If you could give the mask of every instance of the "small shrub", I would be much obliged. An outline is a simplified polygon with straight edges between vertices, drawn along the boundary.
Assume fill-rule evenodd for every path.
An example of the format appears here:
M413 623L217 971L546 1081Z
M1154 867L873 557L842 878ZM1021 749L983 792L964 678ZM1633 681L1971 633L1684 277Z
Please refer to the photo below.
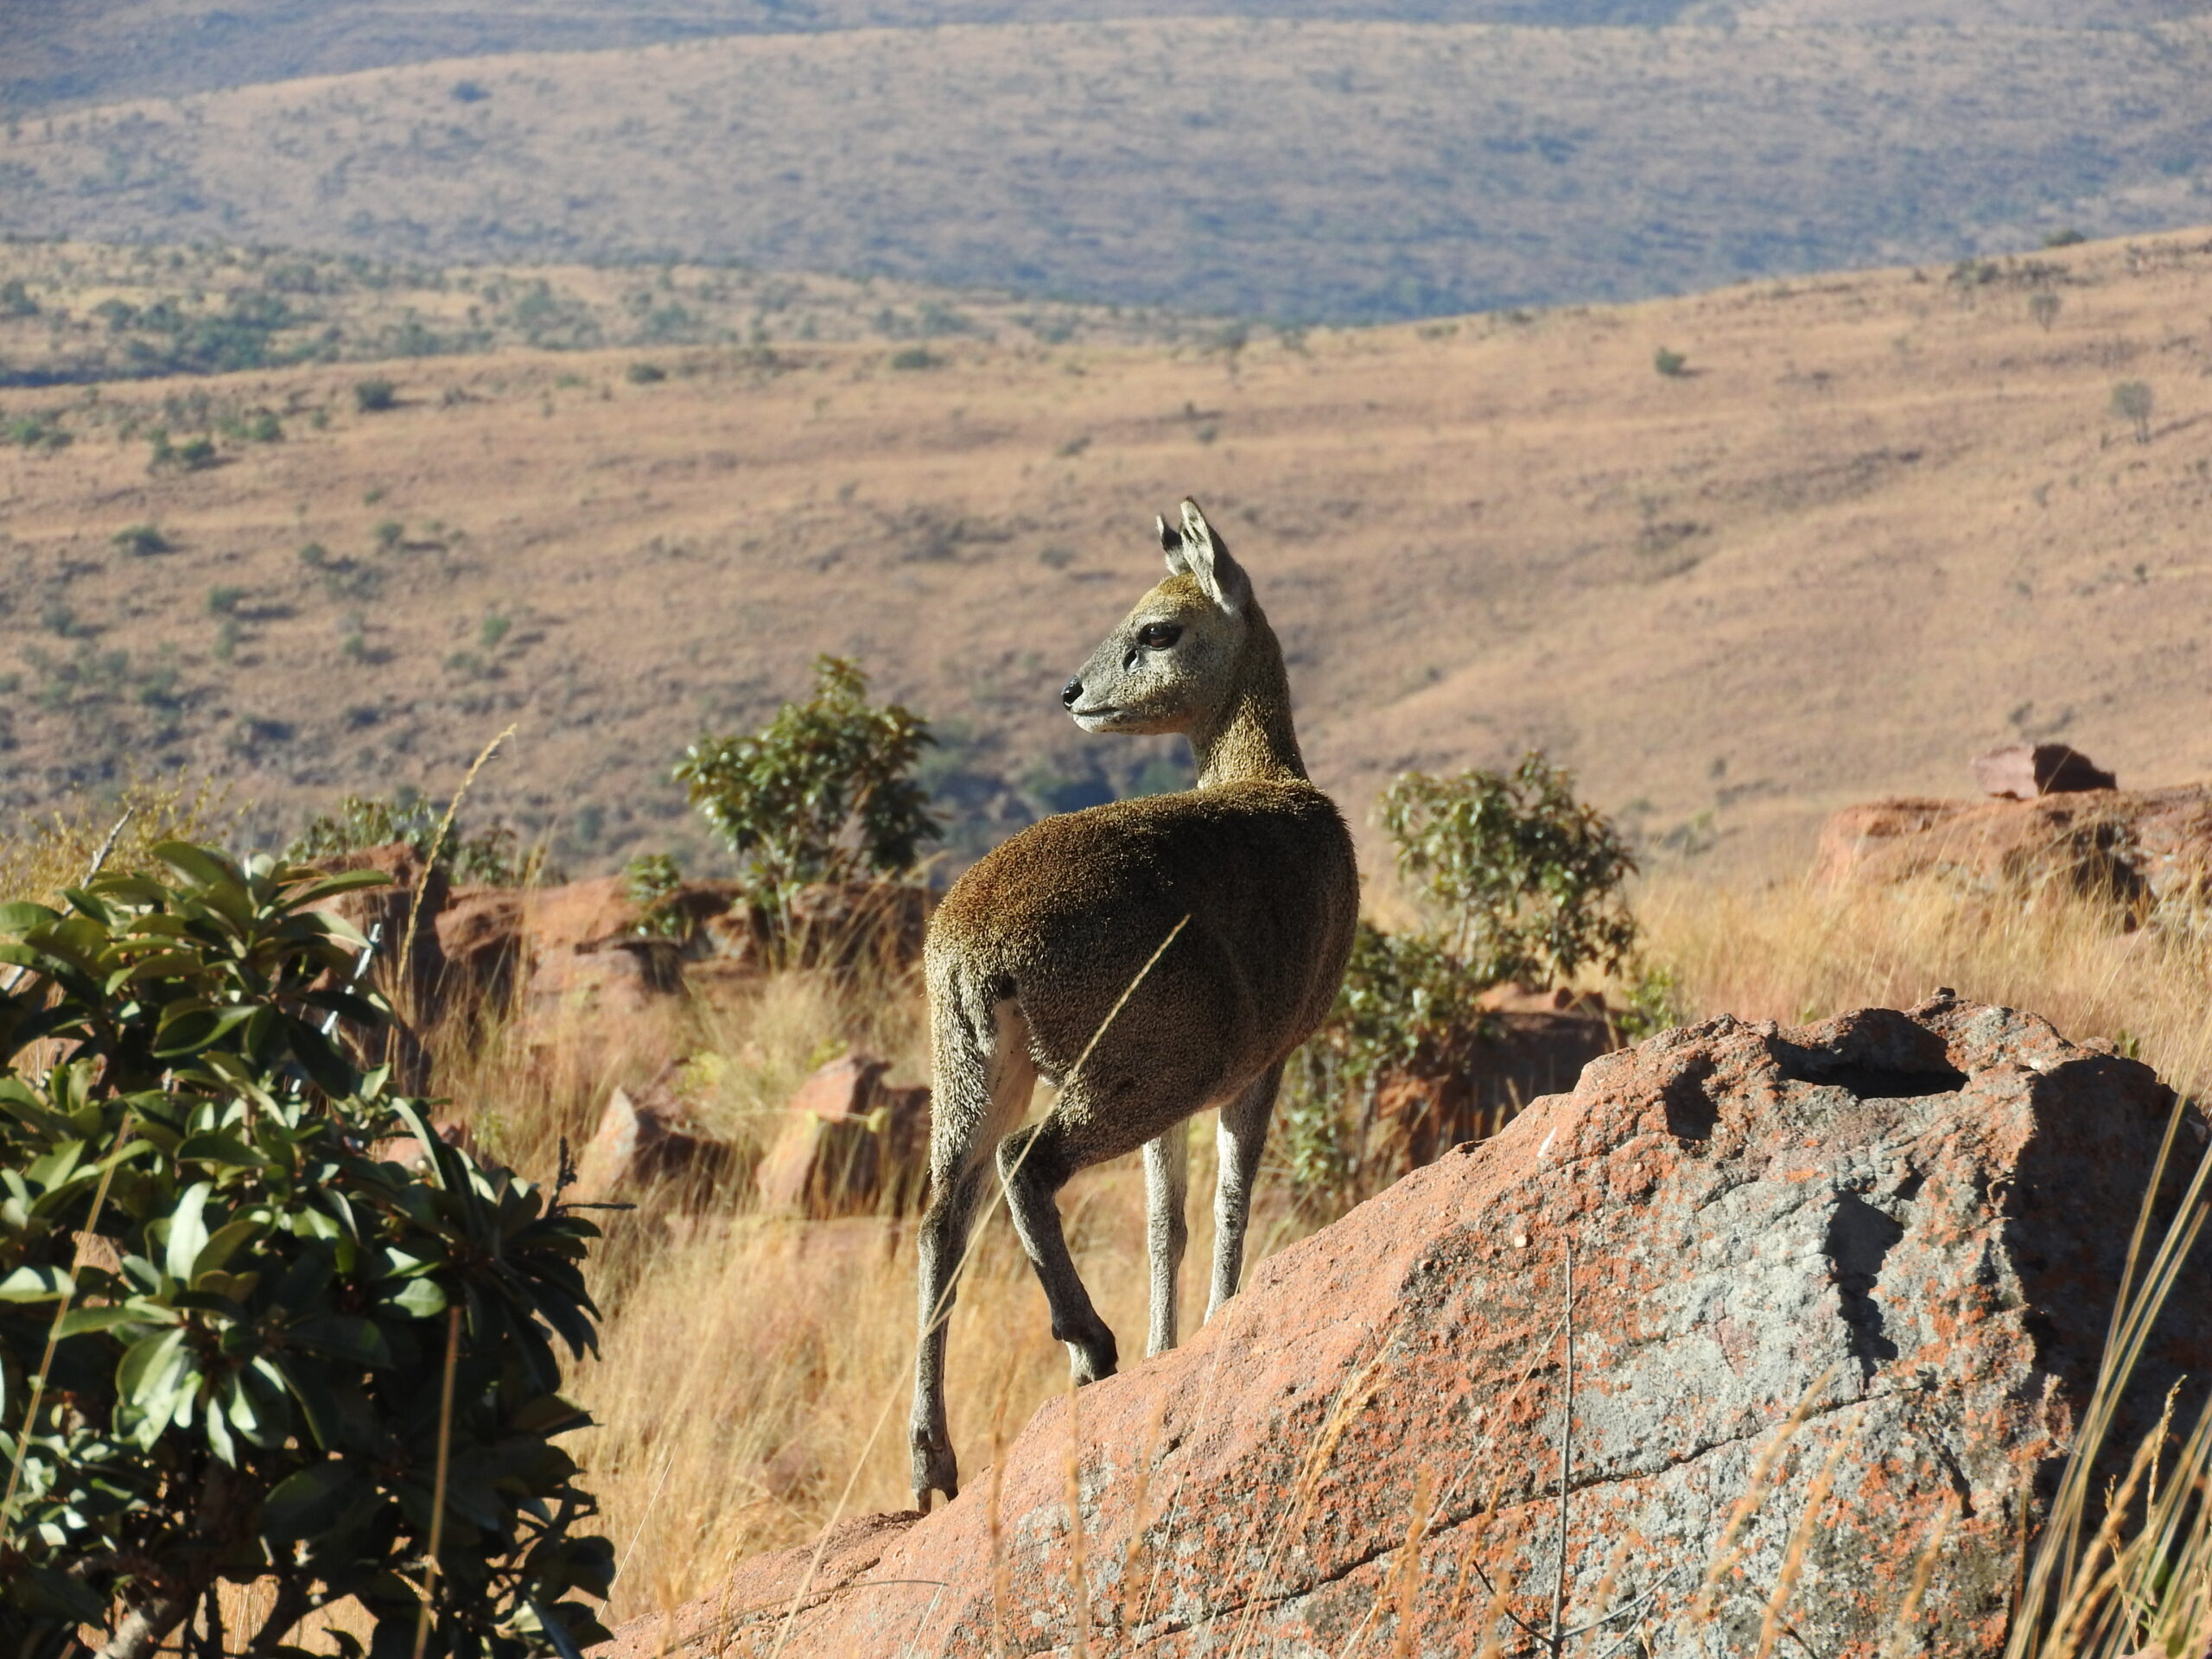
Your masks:
M640 910L636 931L655 937L679 938L684 931L683 916L670 903L681 887L683 879L679 864L673 855L663 853L641 855L630 860L623 870L625 898Z
M2046 232L2042 239L2042 245L2048 250L2082 245L2088 239L2083 232L2072 227L2065 227Z
M632 385L648 385L665 381L666 372L654 363L641 360L630 363L626 369L626 378Z
M849 660L823 655L816 659L814 694L804 703L785 702L768 726L749 735L703 736L686 750L672 775L738 859L747 887L774 925L780 926L798 889L811 883L851 881L868 871L896 877L912 870L923 842L938 838L942 826L927 812L928 794L912 776L923 749L934 744L926 722L901 704L873 705L867 701L868 677Z
M512 630L512 620L508 616L496 612L486 614L480 620L478 630L478 638L480 646L488 651L496 649Z
M261 410L249 417L244 427L244 435L249 441L265 443L282 442L285 435L279 417L273 411Z
M320 543L311 542L302 546L297 552L297 557L301 563L311 569L320 569L325 566L330 557L327 550Z
M267 1654L317 1611L353 1601L376 1625L368 1652L513 1658L605 1638L577 1592L603 1596L614 1567L611 1546L579 1530L595 1508L554 1438L588 1421L561 1397L556 1339L578 1357L596 1348L596 1314L578 1268L595 1230L547 1192L438 1141L419 1102L392 1096L324 1027L334 1014L373 1039L391 1017L374 994L347 987L362 942L314 904L384 879L368 872L340 876L174 842L154 849L163 872L109 874L66 895L62 912L25 903L0 911L0 950L20 971L0 999L0 1166L17 1198L0 1213L0 1336L11 1459L0 1637L16 1655L81 1653L79 1628L93 1627L111 1659L147 1659L228 1583L262 1613L250 1650ZM432 1160L420 1174L378 1157L378 1141L412 1135Z
M396 384L388 378L376 378L357 382L353 388L356 408L359 412L367 413L389 411L397 405Z
M235 585L219 585L209 589L207 601L207 609L212 615L223 616L233 613L247 595L246 588Z
M1065 568L1074 561L1077 556L1075 550L1063 545L1052 545L1040 550L1038 555L1039 561L1048 568L1058 570Z
M2132 423L2136 442L2146 445L2152 438L2151 422L2154 408L2154 393L2147 383L2137 380L2120 383L2113 390L2110 407L2113 412Z
M150 524L140 524L129 526L115 533L111 538L111 543L119 550L131 556L150 556L172 550L174 544L157 527Z
M2031 295L2027 304L2031 317L2045 333L2050 329L2062 308L2062 300L2059 295L2049 289L2039 289Z
M380 550L389 553L399 548L405 534L403 522L394 519L386 519L378 523L372 529L372 536Z
M227 664L235 659L238 648L243 639L243 628L235 616L225 618L218 630L216 638L211 648L211 654L217 662Z
M192 472L208 469L217 464L219 457L213 440L204 435L193 437L175 448L174 453L175 463L180 470Z
M334 812L316 817L284 850L286 859L303 861L339 856L396 842L407 843L424 861L447 869L454 881L501 887L528 886L550 874L541 849L518 853L518 837L511 827L498 822L479 834L467 834L459 822L444 826L444 809L411 787L388 798L342 797Z
M1688 363L1686 356L1662 346L1656 349L1654 358L1654 367L1662 377L1678 378L1687 373Z
M903 372L931 370L941 365L944 359L922 346L915 346L904 348L890 356L887 365L892 370Z
M19 417L0 427L0 440L27 449L54 451L66 448L73 441L73 435L61 426L57 416L44 412Z

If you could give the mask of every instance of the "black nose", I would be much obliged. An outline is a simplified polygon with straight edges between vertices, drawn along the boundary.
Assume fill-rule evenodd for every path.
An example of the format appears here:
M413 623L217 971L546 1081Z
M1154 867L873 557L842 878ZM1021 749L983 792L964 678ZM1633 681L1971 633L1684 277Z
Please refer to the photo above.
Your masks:
M1064 707L1072 709L1082 696L1084 688L1080 678L1071 678L1063 688L1061 698Z

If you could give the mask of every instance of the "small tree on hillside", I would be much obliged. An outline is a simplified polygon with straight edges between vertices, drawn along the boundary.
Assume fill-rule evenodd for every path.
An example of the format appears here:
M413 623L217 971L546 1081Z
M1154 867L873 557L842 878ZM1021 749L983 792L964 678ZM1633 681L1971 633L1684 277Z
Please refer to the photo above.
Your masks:
M2151 440L2151 420L2154 406L2153 392L2146 382L2127 381L2118 384L2113 389L2111 403L2112 411L2133 423L2136 442L2146 445Z
M823 655L814 664L814 693L805 702L785 702L768 726L749 735L703 736L688 748L673 772L690 799L735 854L753 898L780 931L799 889L810 884L846 882L872 873L896 877L913 869L922 842L939 837L942 825L927 811L928 794L912 775L923 749L935 743L925 721L900 703L870 704L866 674L849 659Z

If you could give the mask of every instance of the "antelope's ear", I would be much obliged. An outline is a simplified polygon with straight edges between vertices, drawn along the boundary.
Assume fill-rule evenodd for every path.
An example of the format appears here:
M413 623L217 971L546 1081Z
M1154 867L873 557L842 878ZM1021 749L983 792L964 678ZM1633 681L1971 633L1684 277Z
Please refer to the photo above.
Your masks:
M1164 517L1156 517L1155 522L1160 542L1170 575L1189 575L1189 566L1183 554L1183 543L1179 528L1170 525Z
M1195 500L1185 499L1180 507L1182 524L1179 539L1181 568L1195 578L1207 595L1219 609L1230 615L1240 614L1252 599L1249 577L1230 555L1225 542L1211 529ZM1176 555L1170 555L1171 569L1176 564Z

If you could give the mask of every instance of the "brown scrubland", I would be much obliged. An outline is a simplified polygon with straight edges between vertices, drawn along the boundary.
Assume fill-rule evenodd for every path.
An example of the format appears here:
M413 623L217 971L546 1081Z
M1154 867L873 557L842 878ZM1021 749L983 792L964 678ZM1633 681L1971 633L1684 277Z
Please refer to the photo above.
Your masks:
M5 872L12 892L52 886L105 828L83 798L113 782L125 756L230 783L181 815L200 831L276 834L341 790L453 785L492 728L522 728L469 798L586 868L646 849L702 846L664 769L700 727L749 724L798 687L812 652L849 651L942 725L982 842L1086 776L1050 697L1084 642L1152 570L1147 513L1192 486L1238 548L1284 637L1314 769L1361 826L1376 785L1401 769L1494 763L1541 745L1643 839L1643 968L1671 978L1675 1014L1803 1021L1950 988L2139 1056L2184 1091L2212 1085L2203 938L2152 929L2104 896L1923 880L1889 887L1815 887L1805 877L1812 828L1830 808L1882 791L1967 792L1965 759L1998 740L2063 735L2136 785L2206 774L2197 614L2212 359L2202 233L1937 270L1866 273L1621 308L1157 346L957 337L496 353L389 364L395 407L363 407L359 364L7 393L3 414L58 422L72 442L0 449L16 806L76 802L67 829ZM603 1349L572 1380L596 1425L575 1441L621 1563L611 1618L666 1609L715 1589L736 1562L906 1498L900 1414L912 1364L912 1220L893 1213L810 1222L764 1213L738 1180L704 1205L613 1215L598 1270ZM895 967L851 976L798 968L728 977L674 1009L551 1027L502 1012L441 1033L436 1089L486 1149L538 1176L590 1133L612 1091L667 1079L715 1136L757 1152L805 1076L849 1047L883 1054L900 1083L927 1077L919 986ZM976 1471L1065 1384L1065 1358L1001 1210L989 1212L952 1326L954 1440ZM1128 1340L1145 1319L1141 1173L1129 1160L1081 1175L1063 1195L1070 1243L1103 1315ZM1254 1257L1313 1232L1358 1194L1295 1189L1276 1157L1261 1181ZM148 471L150 430L206 416L218 465ZM2112 405L2119 380L2156 389L2145 442ZM281 442L232 440L220 416L275 412ZM130 524L156 526L162 547L138 553L111 539Z

